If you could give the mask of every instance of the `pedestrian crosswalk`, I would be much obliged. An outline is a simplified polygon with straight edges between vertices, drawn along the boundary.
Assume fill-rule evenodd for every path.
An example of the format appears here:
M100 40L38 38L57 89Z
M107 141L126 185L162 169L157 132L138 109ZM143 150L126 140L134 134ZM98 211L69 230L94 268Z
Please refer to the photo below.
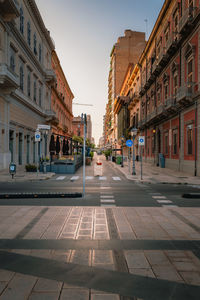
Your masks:
M86 181L96 180L94 179L96 179L100 181L106 181L110 179L114 181L121 181L121 178L119 177L112 177L110 178L106 176L87 176L85 177ZM72 176L70 179L71 182L77 181L78 180L83 178L79 176ZM55 179L58 180L63 180L67 177L65 176L59 176Z

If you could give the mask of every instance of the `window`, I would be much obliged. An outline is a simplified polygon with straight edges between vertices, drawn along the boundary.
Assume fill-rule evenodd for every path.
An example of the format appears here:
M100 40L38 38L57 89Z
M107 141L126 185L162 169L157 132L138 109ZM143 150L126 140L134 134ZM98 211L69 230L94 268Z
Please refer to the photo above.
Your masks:
M188 155L192 155L193 153L193 130L192 125L188 125L187 128L187 149Z
M10 48L10 67L13 72L15 71L15 58L16 54L14 49L11 47Z
M37 40L35 32L34 35L34 54L37 55Z
M29 46L31 46L31 29L30 22L28 22L27 25L27 41Z
M178 36L179 28L178 30L179 24L179 11L177 8L176 10L173 17L174 27L174 38L175 40Z
M42 104L42 88L40 85L39 90L39 105L41 108Z
M193 61L192 57L189 61L188 59L187 66L187 80L188 84L191 83L192 83L193 79Z
M161 101L161 86L162 85L158 84L157 89L157 99L158 105Z
M40 63L42 59L42 48L40 43L39 45L39 59Z
M166 45L169 39L170 25L170 23L168 23L168 25L165 31L165 45Z
M165 150L165 154L168 154L168 133L166 133L164 137L165 141L164 139Z
M177 129L174 129L173 132L173 154L176 155L177 153L177 144L178 138L176 137L178 137L177 133Z
M27 94L29 98L31 95L31 75L30 71L28 71L27 82Z
M33 91L34 89L33 94L33 98L36 103L37 95L37 86L36 79L34 80L34 84Z
M173 73L173 94L176 95L177 94L178 86L178 72L175 70Z
M23 10L24 9L20 8L20 31L23 35L24 33L24 15Z
M20 88L23 92L24 90L24 67L22 64L20 67Z
M165 82L164 87L164 99L167 100L168 98L168 82Z

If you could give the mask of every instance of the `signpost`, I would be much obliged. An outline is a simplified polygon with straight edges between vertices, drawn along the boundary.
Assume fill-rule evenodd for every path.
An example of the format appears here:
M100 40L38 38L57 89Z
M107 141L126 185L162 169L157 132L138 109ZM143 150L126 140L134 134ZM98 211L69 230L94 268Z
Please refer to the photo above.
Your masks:
M142 179L142 160L143 148L141 147L145 146L145 136L139 136L139 140L140 152L141 160L140 158L141 162L141 181Z
M41 138L41 136L40 131L44 132L45 148L45 155L43 165L43 172L46 173L46 164L47 148L47 139L48 131L51 130L51 126L46 124L38 124L37 127L35 135L35 140L36 142L40 142ZM39 167L39 147L38 149L38 169Z
M129 139L129 140L126 141L126 146L129 147L129 173L131 173L130 166L131 155L130 154L130 148L132 147L133 143L133 141Z

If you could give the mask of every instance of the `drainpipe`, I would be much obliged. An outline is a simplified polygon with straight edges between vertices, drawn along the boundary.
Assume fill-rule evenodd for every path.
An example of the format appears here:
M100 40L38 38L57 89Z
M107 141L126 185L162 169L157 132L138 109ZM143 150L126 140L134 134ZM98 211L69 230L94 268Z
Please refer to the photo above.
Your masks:
M197 101L195 101L195 163L194 172L194 176L197 176Z

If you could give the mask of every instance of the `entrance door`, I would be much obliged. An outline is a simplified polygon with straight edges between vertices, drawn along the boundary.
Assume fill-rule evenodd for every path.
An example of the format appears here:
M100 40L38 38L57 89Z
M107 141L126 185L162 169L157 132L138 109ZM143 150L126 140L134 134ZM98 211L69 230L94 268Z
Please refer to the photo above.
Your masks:
M11 162L14 162L14 155L13 151L14 147L14 132L15 131L11 130L9 132L9 150L11 154Z

